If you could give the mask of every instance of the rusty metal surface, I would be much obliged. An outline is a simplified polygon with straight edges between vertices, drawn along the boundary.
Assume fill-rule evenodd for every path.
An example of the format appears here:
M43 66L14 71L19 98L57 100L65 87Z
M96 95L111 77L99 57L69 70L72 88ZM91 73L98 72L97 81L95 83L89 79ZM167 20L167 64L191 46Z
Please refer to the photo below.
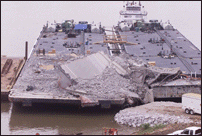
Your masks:
M11 58L3 57L1 59L1 67L2 73L5 73L1 75L1 90L6 90L8 91L13 83L14 79L15 79L17 74L21 68L19 67L21 67L23 63L23 59L21 58L13 58L15 57ZM9 67L9 64L11 64L11 62L12 62L12 65L10 65L10 69ZM6 72L7 70L7 74L5 74ZM5 63L8 62L7 64ZM13 61L9 61L11 60Z
M11 59L7 59L5 64L4 65L2 70L1 73L3 75L7 74L13 62L13 60Z

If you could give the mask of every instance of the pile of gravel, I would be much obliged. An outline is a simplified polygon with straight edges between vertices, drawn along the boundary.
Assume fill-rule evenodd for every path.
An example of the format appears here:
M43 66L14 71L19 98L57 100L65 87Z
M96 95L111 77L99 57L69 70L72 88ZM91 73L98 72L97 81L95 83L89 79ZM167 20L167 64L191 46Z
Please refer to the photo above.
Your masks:
M108 99L117 99L124 98L124 95L130 95L131 97L136 94L135 93L128 90L137 90L137 88L136 84L130 82L130 79L127 79L117 73L116 70L111 67L107 67L103 72L102 74L98 75L91 79L83 79L79 78L75 81L79 83L78 84L71 87L74 91L75 89L82 90L83 90L89 94L96 96L97 98Z
M72 98L74 97L66 90L59 87L59 80L64 74L58 68L56 62L60 60L61 57L65 55L61 55L59 56L49 56L31 57L28 64L27 62L24 68L20 77L13 88L15 93L51 93L56 97L65 98L67 97ZM78 78L74 80L79 84L75 84L68 88L71 90L81 90L87 93L85 94L81 94L89 98L97 100L98 99L106 99L108 100L125 98L129 95L131 97L138 97L138 93L145 94L146 90L137 89L138 84L131 83L130 79L124 77L117 73L115 69L111 65L104 70L102 74L98 75L91 79L84 79ZM65 59L59 63L65 63L76 60L82 58L82 56L75 57L67 56L65 61ZM55 69L46 70L40 67L40 65L54 65ZM62 77L61 82L65 82L67 79ZM26 91L28 87L33 88L29 91Z
M152 126L160 124L173 124L177 122L178 123L193 123L193 121L188 118L181 115L182 116L178 116L166 114L162 114L154 110L155 111L147 110L152 108L156 109L162 106L175 106L181 108L180 106L181 106L180 104L172 102L151 102L153 103L146 104L144 105L131 108L129 108L122 110L118 113L116 114L114 118L117 123L134 127L140 126L142 124L149 123L151 127Z

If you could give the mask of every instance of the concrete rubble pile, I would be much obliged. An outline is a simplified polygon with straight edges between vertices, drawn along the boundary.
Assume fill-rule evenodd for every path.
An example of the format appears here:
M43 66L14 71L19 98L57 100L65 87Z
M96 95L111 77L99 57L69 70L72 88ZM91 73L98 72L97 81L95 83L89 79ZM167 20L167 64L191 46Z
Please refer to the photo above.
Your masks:
M137 127L141 125L142 124L149 123L151 127L152 126L159 124L172 124L177 122L178 123L193 123L193 121L188 118L183 116L184 115L178 116L172 115L166 114L168 113L164 114L155 110L159 109L158 110L162 108L163 107L172 108L173 106L179 108L181 108L180 104L178 103L175 104L174 102L153 102L151 103L140 106L137 106L132 108L128 108L120 111L120 112L116 114L114 118L117 123L130 126L133 127ZM153 109L153 111L149 110L152 109ZM198 123L200 123L199 121Z
M140 97L143 102L146 103L151 102L154 100L150 97L153 97L152 91L145 83L146 77L147 75L147 79L151 78L152 80L153 78L157 79L161 74L155 71L152 71L149 65L137 58L133 58L126 54L122 54L118 56L107 56L108 60L109 60L109 64L104 70L101 74L97 75L92 78L89 79L77 78L74 80L79 84L77 84L67 88L72 91L77 90L81 90L85 92L85 94L81 94L95 101L98 99L108 99L108 100L124 98L130 98L128 97L136 98ZM176 74L175 70L172 74ZM99 65L95 63L94 65ZM150 94L150 96L148 95L146 94ZM99 51L98 53L95 54L99 54ZM102 61L104 60L99 60ZM157 77L154 76L156 75Z
M63 90L59 88L58 83L59 76L58 71L55 67L55 66L58 62L61 63L63 62L61 61L65 61L65 62L71 59L76 59L68 55L51 56L45 55L47 56L31 57L30 57L23 70L21 73L21 74L12 90L14 92L12 93L17 93L18 95L25 94L31 94L36 93L34 94L41 93L45 93L53 95L57 97L70 97L74 98L70 94ZM53 66L50 68L44 68L41 66Z
M121 76L112 68L106 68L101 75L96 76L92 79L85 80L83 79L77 79L78 84L71 87L74 91L74 89L83 90L88 94L91 95L96 96L96 98L109 99L113 99L122 98L125 96L123 95L134 97L138 97L138 96L128 90L136 90L136 88L137 88L135 84L131 84L129 79L127 79Z
M57 97L64 98L73 98L83 96L91 100L92 101L96 101L100 99L107 100L120 99L124 98L130 105L133 105L135 100L139 100L144 103L153 102L153 96L152 91L145 82L147 76L147 79L152 78L150 79L157 78L155 75L159 76L161 74L155 74L158 73L147 68L151 67L141 60L137 58L133 58L126 54L122 54L118 56L109 56L103 52L100 52L85 56L80 55L80 56L69 54L71 55L66 55L62 54L53 56L43 55L31 57L22 72L21 76L16 83L12 91L20 94L23 92L24 94L29 93L47 93L52 94L56 99ZM89 68L93 70L89 72ZM92 66L90 68L88 64ZM16 88L19 91L15 91Z
M130 79L131 78L127 78L122 75L120 75L124 73L125 72L121 71L117 72L117 68L119 70L121 69L119 65L111 60L111 58L107 58L109 61L109 66L108 64L104 70L103 70L101 74L96 75L89 79L78 78L74 79L77 84L71 85L69 86L71 87L63 87L65 88L72 91L73 92L80 93L77 91L81 91L83 93L78 95L83 96L84 96L88 98L92 101L97 101L98 99L107 100L111 100L125 98L133 98L131 99L135 98L140 99L140 97L136 94L141 90L137 90L138 86L136 83L132 83ZM140 91L144 92L142 91L146 92L146 90L141 86L143 89ZM120 59L123 61L123 60L121 57ZM96 66L97 64L95 63L94 65ZM123 72L121 74L119 72ZM66 73L67 75L69 74L67 73ZM109 57L111 56L106 56Z

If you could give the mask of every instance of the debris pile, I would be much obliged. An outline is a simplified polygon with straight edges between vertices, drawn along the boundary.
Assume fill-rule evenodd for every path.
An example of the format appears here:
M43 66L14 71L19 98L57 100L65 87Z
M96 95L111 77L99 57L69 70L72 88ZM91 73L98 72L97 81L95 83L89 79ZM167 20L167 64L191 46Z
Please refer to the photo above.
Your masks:
M192 123L194 122L189 119L185 118L182 116L173 116L166 114L167 115L161 114L141 114L143 113L136 111L137 112L132 112L122 111L118 113L120 114L116 114L115 118L116 122L124 125L128 125L134 127L140 126L142 124L148 123L152 126L156 125L157 124L167 124L171 123L172 124L176 122L181 123Z
M43 93L52 94L54 98L78 98L82 96L92 101L96 102L99 100L121 100L124 98L126 102L130 106L135 106L135 100L141 101L141 103L145 103L152 102L153 98L152 89L151 90L146 82L152 80L152 82L156 81L163 71L163 75L176 75L177 70L173 69L170 73L165 71L168 69L163 69L158 73L159 68L153 68L141 60L137 58L133 58L126 54L124 54L117 56L109 56L103 52L97 52L97 53L85 56L69 55L60 54L53 56L46 55L38 56L31 57L26 64L20 76L13 89L13 92L17 92L19 94L23 93L24 94Z
M116 72L116 70L111 67L109 67L105 69L102 74L94 77L94 78L86 80L81 78L76 80L77 83L78 81L78 84L71 87L73 90L80 89L78 90L83 90L87 92L87 94L96 96L96 98L109 99L111 99L124 98L124 94L126 96L135 97L139 97L129 90L135 90L137 89L136 84L130 83L130 80L123 77Z
M130 126L133 127L137 127L141 125L142 124L148 123L152 126L156 125L157 124L164 124L185 123L193 123L193 120L189 119L189 118L182 115L178 116L171 114L165 113L167 112L161 112L167 109L175 107L181 109L181 103L167 102L153 102L148 104L125 109L116 114L114 118L117 123ZM200 123L199 121L198 123Z

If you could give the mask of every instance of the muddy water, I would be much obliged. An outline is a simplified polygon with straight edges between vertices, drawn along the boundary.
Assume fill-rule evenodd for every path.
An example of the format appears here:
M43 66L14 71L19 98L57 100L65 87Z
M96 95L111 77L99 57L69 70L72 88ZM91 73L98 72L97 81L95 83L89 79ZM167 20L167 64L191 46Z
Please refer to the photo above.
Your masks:
M1 102L1 134L8 135L34 135L38 133L42 135L54 135L63 134L65 135L82 133L84 135L101 135L105 133L102 130L103 127L110 128L118 128L118 134L128 135L133 133L136 129L119 125L114 121L114 115L121 109L114 108L110 110L102 110L99 108L90 108L81 109L77 107L73 107L61 105L60 106L56 105L36 105L31 108L22 108L17 105L14 105L8 102Z

